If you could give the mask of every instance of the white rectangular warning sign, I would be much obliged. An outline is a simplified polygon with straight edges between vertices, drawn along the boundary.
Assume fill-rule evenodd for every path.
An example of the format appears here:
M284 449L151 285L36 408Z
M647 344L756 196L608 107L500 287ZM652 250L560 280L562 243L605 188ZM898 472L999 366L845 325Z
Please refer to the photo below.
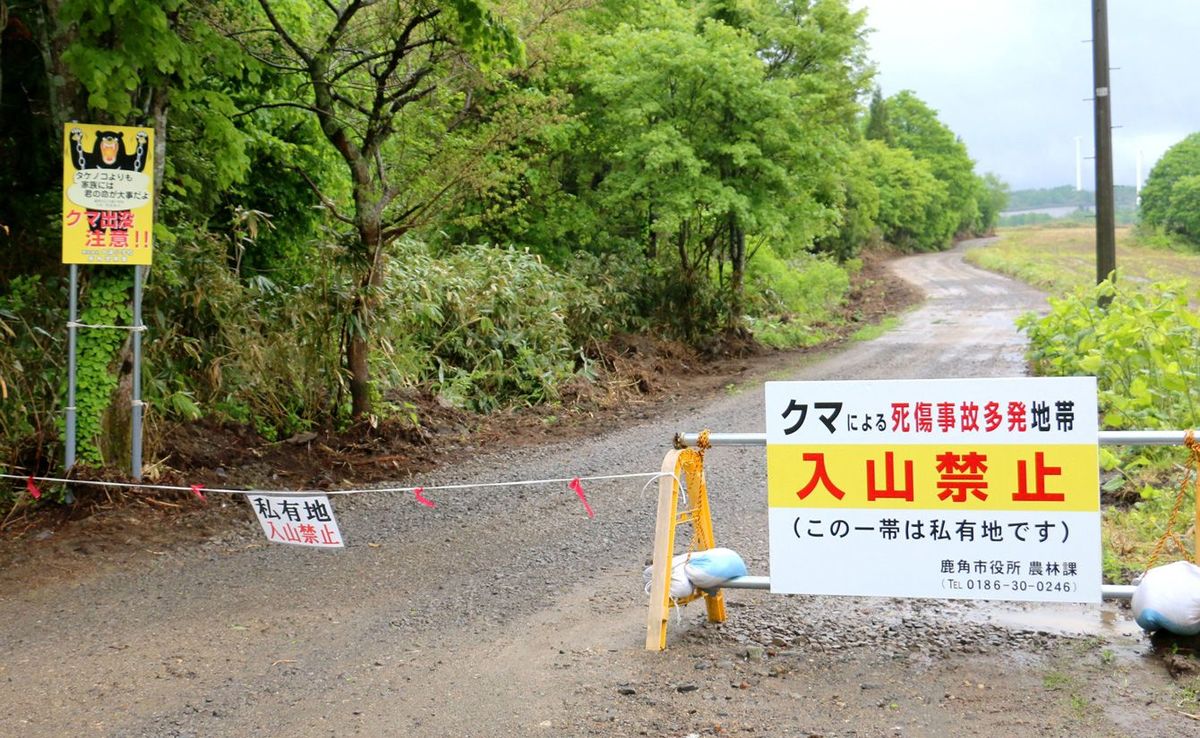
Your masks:
M1102 581L1095 378L960 379L899 381L772 382L765 386L771 591L788 593L1099 602Z
M324 548L340 548L344 546L328 497L324 495L300 496L287 496L250 493L246 496L269 542Z

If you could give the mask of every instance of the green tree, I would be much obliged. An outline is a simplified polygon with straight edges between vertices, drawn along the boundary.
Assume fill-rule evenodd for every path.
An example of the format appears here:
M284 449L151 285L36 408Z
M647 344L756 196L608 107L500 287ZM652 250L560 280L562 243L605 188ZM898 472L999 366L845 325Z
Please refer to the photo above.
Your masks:
M917 158L928 163L935 177L946 185L948 201L944 216L948 220L949 235L975 232L979 225L976 177L973 170L974 166L965 146L952 131L938 119L936 113L910 91L904 90L887 100L889 126L893 134L896 146L908 149Z
M875 87L868 110L868 115L864 135L868 140L879 140L890 145L896 143L889 123L887 111L887 103L883 96L880 87Z
M599 204L607 213L636 212L642 221L644 254L653 262L663 258L680 286L670 311L680 317L682 332L693 339L701 332L702 298L711 269L728 276L722 289L727 325L735 328L740 315L747 237L785 242L794 237L795 227L813 234L831 226L832 213L812 197L820 168L804 166L819 157L813 129L804 127L791 80L768 78L757 40L749 33L666 2L655 28L620 27L610 37L598 40L582 93L591 124L602 133L607 167L596 186Z
M882 203L879 183L882 179L881 172L875 170L870 142L859 141L852 149L849 156L839 169L836 179L839 194L834 199L838 204L839 217L836 231L819 239L816 243L817 248L841 261L856 256L864 245L869 244L880 230L879 225Z
M928 163L915 157L908 149L887 147L882 141L865 141L865 149L869 171L877 188L879 201L878 224L884 239L905 250L935 250L943 247L952 235L953 222L944 216L949 201L946 184L934 175Z
M7 8L23 30L21 43L3 56L5 72L18 70L27 87L18 95L5 83L0 140L23 153L11 160L19 163L15 178L3 181L0 222L14 224L12 251L24 255L11 261L20 269L59 276L61 268L44 256L57 252L55 230L45 227L59 218L63 124L70 120L152 127L155 132L154 186L158 245L169 248L172 235L161 219L173 196L182 192L177 175L188 167L169 169L164 153L168 140L183 132L175 149L206 148L204 185L218 191L244 175L247 163L229 117L235 108L218 85L205 87L205 79L239 74L242 61L235 48L215 31L205 14L209 6L173 0L111 3L94 0L55 0L35 3L19 0ZM85 399L76 405L100 409L104 424L102 458L113 459L128 456L128 410L132 381L128 341L108 341L86 333L80 337L80 354L88 353L92 368L107 369L111 376L79 388ZM100 308L90 303L104 296L104 310L113 310L113 283L129 291L130 279L113 280L107 269L84 270L82 290L84 310ZM16 106L30 115L9 117L10 105L24 97ZM41 261L27 256L41 253Z
M977 193L976 197L979 213L979 221L977 231L981 233L989 233L994 229L999 219L999 215L1007 205L1009 197L1009 186L995 174L989 172L977 179Z
M1164 226L1171 232L1180 234L1194 244L1200 245L1200 174L1182 176L1172 185L1170 203L1164 218Z
M761 0L754 1L715 2L714 16L732 25L750 30L758 44L757 55L767 63L767 80L787 85L796 113L804 119L808 143L805 150L818 156L799 165L805 170L815 203L823 208L818 217L794 219L792 237L773 242L777 250L786 254L798 248L814 247L843 259L853 254L873 228L877 199L867 180L858 176L855 143L859 137L860 98L875 72L867 61L864 37L865 10L851 11L844 0L787 1Z
M1181 235L1196 245L1200 245L1200 229L1194 228L1195 217L1187 214L1187 203L1195 197L1193 177L1200 175L1200 132L1189 135L1166 151L1152 169L1141 192L1140 216L1143 223Z
M309 0L258 0L270 32L254 52L263 63L298 77L303 83L301 100L266 103L303 109L315 116L323 135L343 161L349 178L350 203L338 202L326 192L319 193L330 214L350 227L353 233L346 243L355 285L345 316L345 352L353 418L371 413L370 347L372 322L385 272L388 246L416 226L428 223L451 195L463 189L486 144L456 136L456 130L473 111L469 93L454 79L477 79L478 70L470 61L518 60L523 50L513 31L478 0L386 4L357 0L337 5Z

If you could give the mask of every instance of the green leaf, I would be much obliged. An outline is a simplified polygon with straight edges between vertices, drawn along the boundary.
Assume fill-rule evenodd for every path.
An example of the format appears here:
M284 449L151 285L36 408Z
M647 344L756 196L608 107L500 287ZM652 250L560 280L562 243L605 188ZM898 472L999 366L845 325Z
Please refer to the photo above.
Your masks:
M1086 374L1095 376L1098 375L1103 364L1103 360L1101 356L1097 354L1093 354L1082 358L1079 362L1079 369Z

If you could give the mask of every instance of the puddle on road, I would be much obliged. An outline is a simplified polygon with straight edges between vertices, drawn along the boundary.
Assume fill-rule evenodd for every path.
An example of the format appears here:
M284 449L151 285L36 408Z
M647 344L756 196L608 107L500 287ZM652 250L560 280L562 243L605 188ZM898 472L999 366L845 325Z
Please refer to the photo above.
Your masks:
M1051 603L1013 603L995 602L969 613L970 620L1012 630L1026 630L1064 636L1085 637L1097 637L1104 641L1103 647L1118 656L1133 659L1140 659L1152 654L1150 641L1133 619L1129 610L1113 602L1105 602L1100 605L1078 605Z
M1021 629L1041 631L1059 635L1070 635L1136 638L1140 637L1141 631L1128 614L1109 604L1097 606L1077 606L1046 604L1027 606L1003 603L997 603L978 613L979 621L1010 629Z

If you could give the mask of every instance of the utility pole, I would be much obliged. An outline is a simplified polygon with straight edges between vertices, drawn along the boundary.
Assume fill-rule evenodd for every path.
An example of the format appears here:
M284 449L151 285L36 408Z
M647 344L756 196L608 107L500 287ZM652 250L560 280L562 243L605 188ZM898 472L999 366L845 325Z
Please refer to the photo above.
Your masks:
M1109 74L1107 0L1092 0L1093 22L1093 65L1094 87L1096 239L1097 284L1111 277L1116 269L1111 120L1111 100ZM1101 305L1106 306L1109 300L1101 298Z

